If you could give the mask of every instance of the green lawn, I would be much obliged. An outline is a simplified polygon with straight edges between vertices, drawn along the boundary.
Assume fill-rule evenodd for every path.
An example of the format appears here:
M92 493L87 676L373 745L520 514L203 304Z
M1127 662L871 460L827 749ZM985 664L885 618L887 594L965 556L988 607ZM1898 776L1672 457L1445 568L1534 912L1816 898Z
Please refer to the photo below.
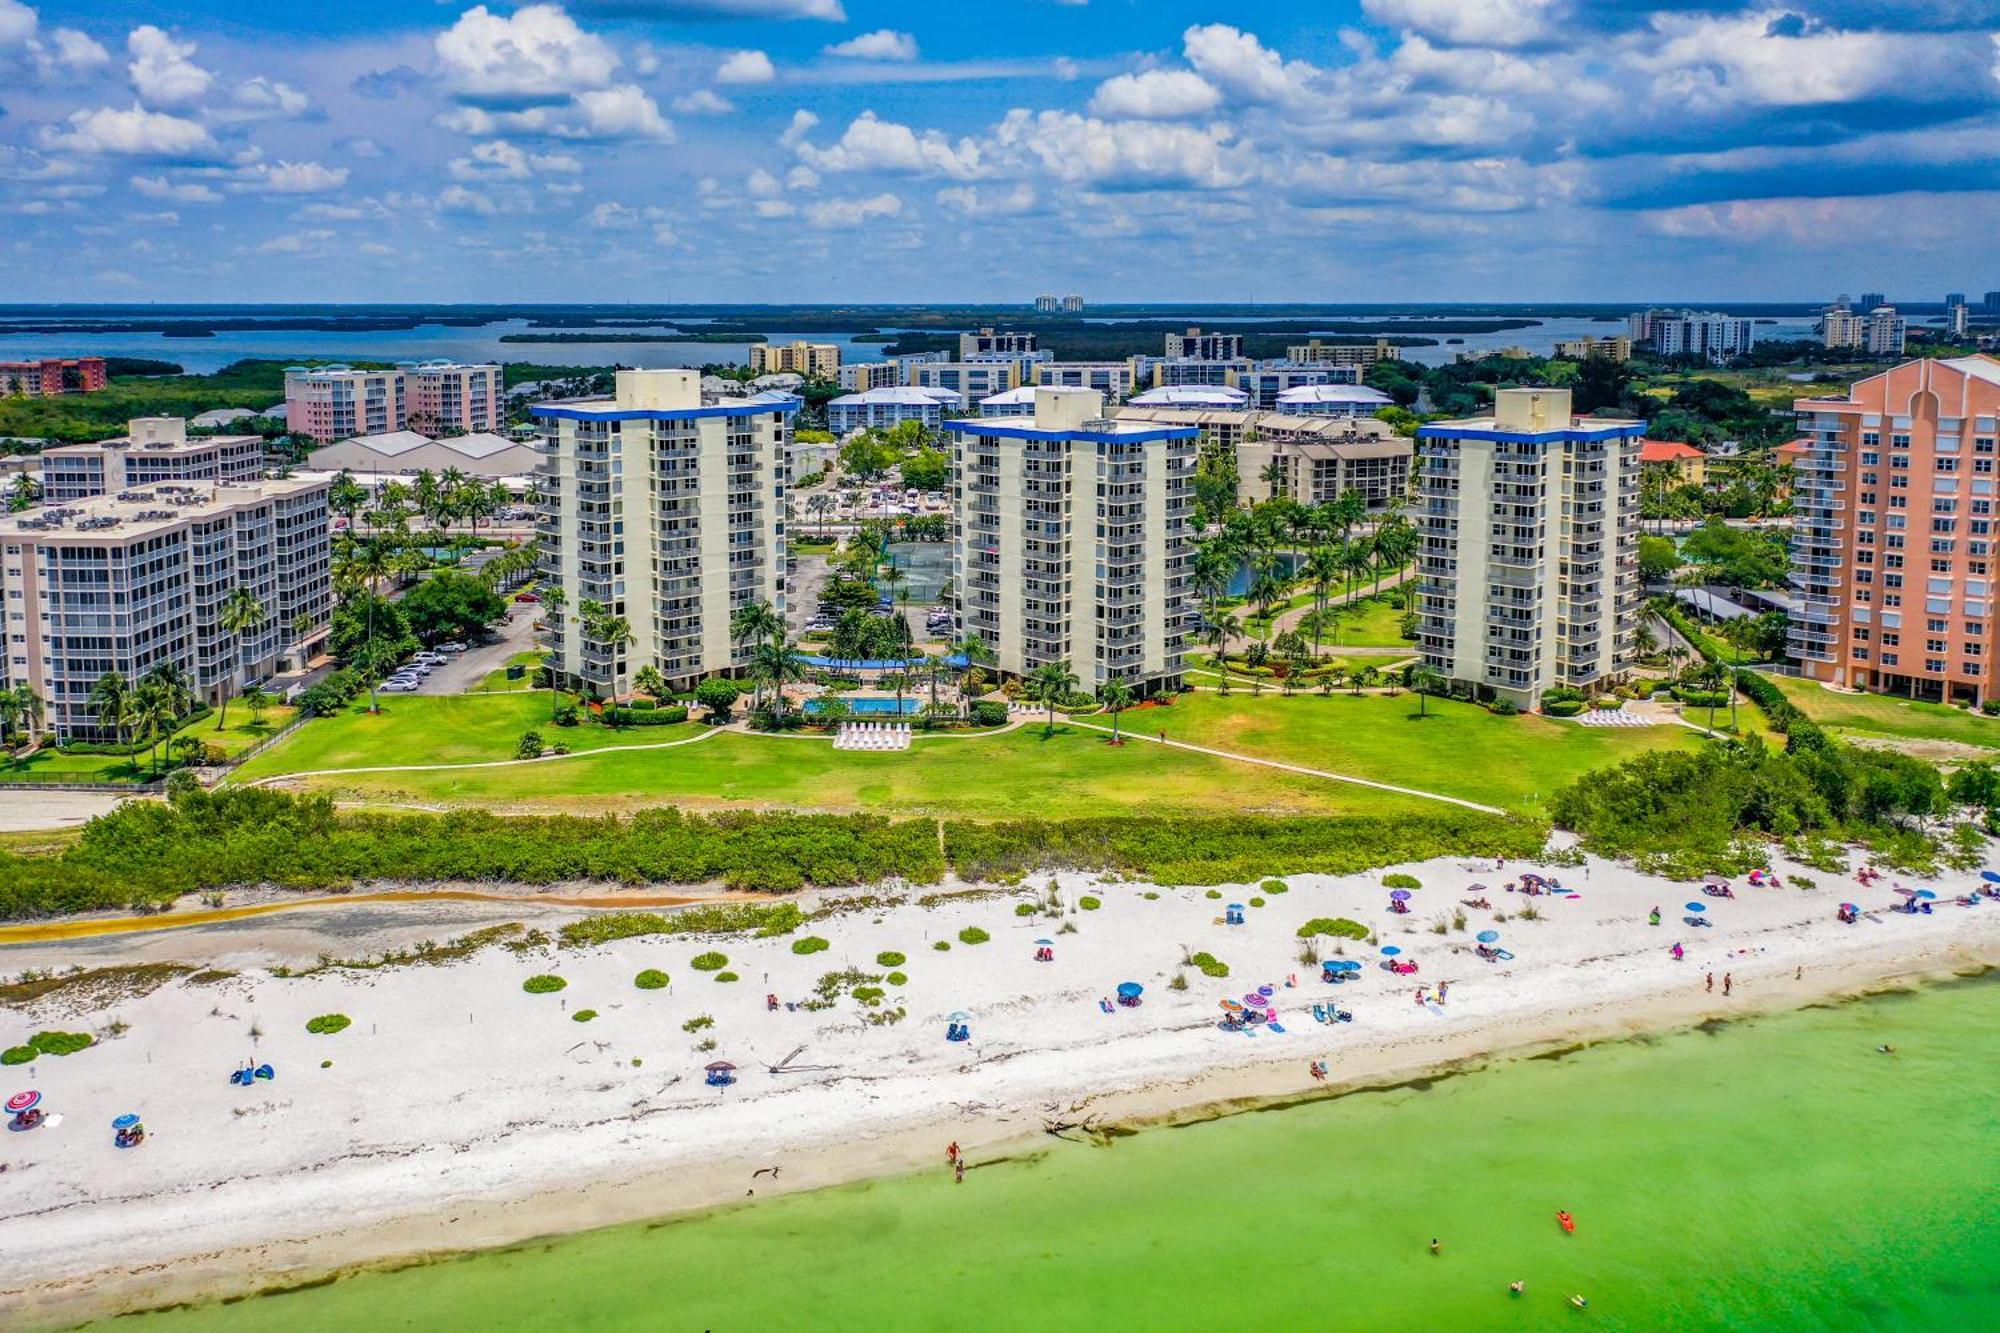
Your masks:
M144 749L134 756L78 754L64 755L51 748L39 752L25 760L0 760L0 781L94 782L139 782L154 776L149 767L152 751ZM288 705L267 706L260 724L252 724L250 711L239 701L232 701L227 714L227 725L219 731L214 712L183 725L174 735L192 735L206 744L220 747L229 756L243 752L288 725L297 711ZM169 741L162 741L157 753L164 764Z
M374 774L310 779L311 787L348 799L432 804L441 802L598 811L667 802L689 807L778 807L910 815L968 815L997 818L1187 811L1214 813L1401 813L1429 807L1429 803L1213 757L1136 743L1114 748L1098 733L1061 725L1046 739L1039 724L1011 732L917 740L907 752L861 753L835 750L826 739L725 733L666 751L604 753L553 763L441 772ZM677 735L697 734L692 727L661 729Z
M1405 613L1391 605L1385 596L1350 604L1336 636L1322 647L1407 647L1412 642L1401 635L1401 623Z
M1171 738L1526 811L1538 811L1553 791L1584 772L1659 748L1685 748L1706 743L1698 734L1674 725L1649 728L1589 728L1534 716L1500 717L1470 704L1433 699L1426 704L1429 716L1419 719L1417 696L1303 692L1288 698L1268 687L1262 698L1252 699L1240 689L1226 698L1205 691L1179 697L1170 707L1141 709L1127 714L1127 725L1144 734L1165 730Z
M1839 734L1913 741L1942 741L2000 749L2000 719L1940 704L1908 700L1885 694L1850 694L1834 692L1814 681L1771 675L1772 682L1813 721Z
M543 662L544 654L539 650L529 650L511 655L507 660L507 664L490 672L467 692L517 692L530 689L535 670ZM510 679L507 674L508 666L518 665L526 668L525 674L519 679Z
M522 733L537 729L547 743L566 743L573 751L673 740L692 733L692 724L616 730L593 724L559 727L550 721L551 699L547 690L528 693L445 695L441 696L382 694L380 714L368 714L365 693L341 715L314 720L285 742L239 769L237 780L246 781L281 773L378 765L476 762L514 758Z

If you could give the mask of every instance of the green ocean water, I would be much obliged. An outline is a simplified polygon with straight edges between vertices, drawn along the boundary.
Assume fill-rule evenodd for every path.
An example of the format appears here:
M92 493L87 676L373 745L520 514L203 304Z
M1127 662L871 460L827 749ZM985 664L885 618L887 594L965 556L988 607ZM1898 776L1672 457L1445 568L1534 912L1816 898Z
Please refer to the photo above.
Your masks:
M960 1186L943 1170L342 1279L327 1286L118 1321L150 1329L813 1329L1202 1330L1248 1328L1532 1329L1560 1320L1613 1329L1968 1330L2000 1326L2000 980L1989 977L1780 1016L1505 1063L1433 1082L1140 1133L1103 1148L1053 1143L1049 1152L975 1168ZM1553 1218L1560 1207L1576 1214L1578 1233L1565 1237Z

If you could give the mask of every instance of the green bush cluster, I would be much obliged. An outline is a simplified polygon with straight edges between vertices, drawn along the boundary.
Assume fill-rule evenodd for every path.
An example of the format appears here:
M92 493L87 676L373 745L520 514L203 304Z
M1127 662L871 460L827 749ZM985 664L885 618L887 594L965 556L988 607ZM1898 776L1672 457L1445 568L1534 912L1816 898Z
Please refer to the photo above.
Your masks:
M546 994L558 992L566 988L567 982L565 978L551 974L540 974L527 978L523 984L523 990L531 994Z
M731 983L739 981L740 977L732 971L726 971L717 972L713 979L719 983Z
M695 970L705 972L714 972L726 966L728 962L727 957L720 952L708 951L694 957L690 964Z
M1321 917L1308 920L1299 927L1296 933L1301 939L1321 935L1354 940L1364 940L1371 934L1366 926L1347 918L1332 918Z
M1266 895L1280 895L1289 892L1289 885L1284 881L1279 879L1272 878L1263 880L1259 887Z
M657 935L752 932L766 938L786 934L804 922L804 914L794 902L771 904L710 904L688 907L668 914L638 911L604 913L564 925L557 934L562 946L575 948L606 943L621 939Z
M9 1066L29 1063L36 1059L39 1053L33 1045L22 1045L8 1048L0 1052L0 1064Z
M90 1033L74 1033L55 1030L46 1030L34 1034L24 1045L8 1048L0 1056L0 1064L14 1065L28 1063L40 1055L65 1056L78 1052L94 1044L95 1038Z
M308 1033L320 1035L331 1035L339 1032L350 1026L352 1021L349 1016L339 1013L331 1013L310 1018L305 1026Z
M908 981L907 975L899 970L888 973L885 979L889 985L899 987L907 985Z
M808 955L830 949L830 941L822 937L812 936L806 936L794 941L791 946L791 951L797 955Z
M1207 977L1218 979L1228 977L1229 967L1206 950L1193 954L1188 961Z
M603 723L614 728L676 725L685 722L689 716L687 708L678 706L660 707L649 705L641 708L642 701L636 701L631 706L606 709L602 715Z
M1421 883L1417 878L1406 873L1396 872L1385 875L1382 880L1383 887L1394 889L1402 889L1413 890L1421 887Z
M888 969L902 966L907 960L904 954L894 951L883 951L877 955L875 960L878 965Z
M596 1010L588 1008L576 1010L571 1016L573 1021L581 1023L593 1020L599 1014Z
M667 973L656 969L644 969L636 975L634 982L636 988L644 990L658 990L668 986L670 979Z
M968 946L981 944L989 941L991 937L987 932L977 926L965 928L958 933L958 938L960 942Z
M1079 909L1085 911L1095 911L1101 909L1102 903L1100 898L1093 896L1086 895L1080 897L1078 901Z

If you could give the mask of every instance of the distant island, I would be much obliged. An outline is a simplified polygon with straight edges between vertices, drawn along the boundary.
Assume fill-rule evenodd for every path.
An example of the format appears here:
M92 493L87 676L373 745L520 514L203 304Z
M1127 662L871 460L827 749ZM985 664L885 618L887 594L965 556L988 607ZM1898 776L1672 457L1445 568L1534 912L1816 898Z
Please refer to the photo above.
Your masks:
M665 334L544 332L511 333L498 336L500 343L526 344L661 343L761 343L770 341L764 333L703 331L701 332Z

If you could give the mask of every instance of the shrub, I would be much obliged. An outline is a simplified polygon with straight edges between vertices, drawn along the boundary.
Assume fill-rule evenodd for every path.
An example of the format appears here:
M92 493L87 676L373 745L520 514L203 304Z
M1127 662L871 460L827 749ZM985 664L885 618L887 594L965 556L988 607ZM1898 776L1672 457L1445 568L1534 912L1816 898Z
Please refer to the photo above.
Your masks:
M526 979L523 984L524 991L531 994L545 994L558 992L566 988L567 982L565 978L551 974L539 974Z
M997 701L987 701L983 700L972 704L970 712L971 721L977 726L991 727L1004 725L1008 719L1008 710L1005 704Z
M1548 716L1561 718L1574 717L1583 711L1584 705L1581 700L1559 700L1543 704L1543 712Z
M31 1062L40 1054L33 1045L22 1045L11 1047L0 1053L0 1065L19 1065Z
M802 956L824 951L830 948L830 942L825 938L814 936L806 936L794 941L790 948L794 954Z
M1357 922L1347 918L1329 918L1322 917L1311 919L1301 925L1296 933L1301 938L1322 935L1355 940L1365 940L1369 934L1368 928Z
M1218 979L1229 976L1229 967L1205 950L1192 955L1188 962L1208 977Z
M523 734L517 745L516 756L525 759L541 757L543 748L543 739L537 730L529 730Z
M1102 905L1101 899L1094 896L1081 896L1078 903L1080 910L1091 911L1099 910Z
M1383 887L1394 889L1408 889L1413 890L1421 887L1420 881L1413 876L1399 872L1385 875L1382 880Z
M2000 699L1989 699L1980 704L1980 711L1987 716L2000 716Z
M1622 709L1624 700L1613 696L1601 696L1591 702L1591 709L1598 711L1616 711Z
M1285 881L1278 879L1273 878L1263 880L1259 887L1266 895L1280 895L1288 892L1289 888Z
M84 1050L95 1042L91 1034L46 1030L37 1033L29 1039L29 1046L43 1055L56 1056L65 1056Z
M1210 900L1220 900L1223 896L1220 890L1213 889L1205 890L1204 897Z
M309 1033L323 1035L331 1035L343 1030L351 1025L351 1019L347 1015L339 1013L331 1013L309 1019L305 1026Z
M942 952L948 952L951 948L951 943L943 939L933 942L932 947L935 951Z
M557 726L572 727L577 726L581 715L576 704L569 702L563 702L554 709L552 719Z
M885 996L885 992L881 987L864 985L855 988L852 994L855 999L865 1005L875 1005Z
M981 944L990 940L990 935L979 927L967 927L959 932L958 937L960 942L969 946Z
M728 962L727 957L720 952L709 951L701 953L691 960L691 965L695 970L705 972L715 972L726 966Z
M888 973L885 979L889 985L899 987L908 985L908 978L906 974L900 971L893 971Z
M634 981L636 987L643 990L656 990L668 987L670 980L668 973L655 969L645 969L637 974Z
M699 1015L684 1022L682 1026L684 1032L691 1034L714 1026L715 1020L711 1015Z
M1707 691L1683 687L1675 689L1674 694L1687 706L1693 708L1707 708L1711 706L1722 708L1728 705L1730 696L1727 691Z
M1157 891L1151 890L1147 890L1142 893L1142 898L1149 901L1155 901L1159 899L1161 895Z
M1033 903L1025 903L1017 903L1014 909L1016 917L1030 917L1035 915L1039 908Z
M1253 896L1248 899L1248 906L1252 908L1260 908L1266 905L1266 900L1260 896Z
M731 983L739 981L740 977L735 973L731 971L722 971L715 974L714 980L719 983Z
M591 1021L599 1015L595 1009L584 1008L576 1011L571 1015L573 1021L581 1023Z
M904 954L894 951L885 951L878 954L875 960L878 965L887 968L893 968L901 966L907 961Z
M1519 714L1521 710L1512 700L1501 698L1494 701L1489 707L1489 711L1494 715L1511 717Z

